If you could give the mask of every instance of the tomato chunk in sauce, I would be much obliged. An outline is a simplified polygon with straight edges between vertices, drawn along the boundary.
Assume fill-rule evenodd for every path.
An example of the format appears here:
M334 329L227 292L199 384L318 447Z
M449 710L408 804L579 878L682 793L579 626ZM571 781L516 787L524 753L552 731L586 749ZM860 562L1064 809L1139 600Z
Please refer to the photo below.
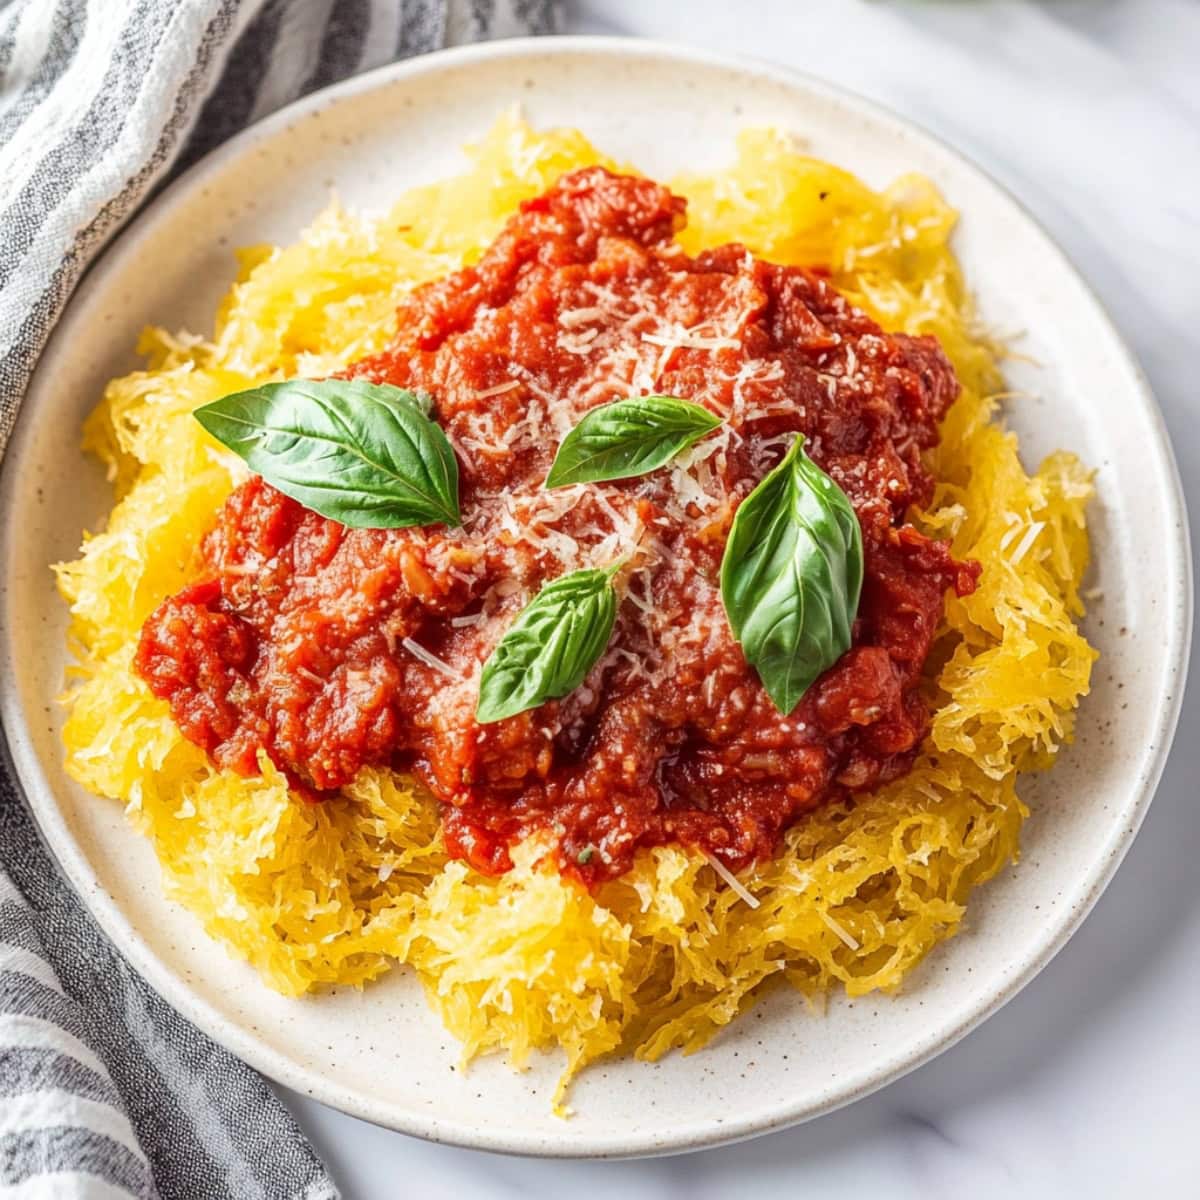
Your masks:
M412 770L439 799L448 849L487 873L507 870L511 845L534 831L553 840L561 867L589 884L627 870L638 847L678 841L736 868L772 853L783 830L819 803L893 778L909 769L929 722L918 682L950 587L969 594L980 571L905 522L909 506L929 502L933 482L920 461L959 385L934 339L886 334L815 272L763 262L736 244L689 257L675 242L685 203L653 180L578 170L520 209L478 264L416 290L399 309L393 342L346 374L427 392L460 461L462 529L353 530L316 515L255 477L234 490L204 544L201 581L163 603L144 625L136 666L155 694L168 700L179 728L219 765L252 774L263 750L310 799L328 801L368 763ZM734 511L801 432L809 454L849 495L864 530L865 581L851 649L815 683L791 715L777 712L733 639L719 599L718 567ZM610 647L574 694L483 727L473 719L481 666L509 624L545 581L582 566L603 566L622 557L620 610ZM721 415L725 424L670 465L641 478L548 491L542 486L559 442L589 408L631 394L685 397Z

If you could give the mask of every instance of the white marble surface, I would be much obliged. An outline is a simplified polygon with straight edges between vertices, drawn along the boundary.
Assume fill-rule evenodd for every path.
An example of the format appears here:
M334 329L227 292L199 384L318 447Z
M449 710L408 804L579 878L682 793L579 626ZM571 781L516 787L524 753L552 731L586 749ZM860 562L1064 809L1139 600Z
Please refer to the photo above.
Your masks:
M571 1195L583 1188L596 1197L850 1196L1012 1198L1196 1195L1197 1132L1200 1128L1200 919L1200 683L1190 689L1175 749L1146 826L1112 885L1075 939L1017 999L952 1051L862 1103L789 1132L692 1156L628 1163L561 1163L495 1156L434 1146L369 1126L289 1094L285 1096L350 1199ZM1141 359L1169 420L1193 512L1200 513L1200 392L1192 363L1200 351L1200 0L603 0L568 0L568 32L652 35L769 58L819 74L874 98L942 135L1005 181L1049 228L1101 296Z

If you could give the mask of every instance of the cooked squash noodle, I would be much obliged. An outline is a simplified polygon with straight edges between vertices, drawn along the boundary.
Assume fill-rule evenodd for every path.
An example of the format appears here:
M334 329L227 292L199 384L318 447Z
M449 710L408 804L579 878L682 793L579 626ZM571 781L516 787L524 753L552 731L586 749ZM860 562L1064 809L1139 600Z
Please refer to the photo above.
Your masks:
M191 909L207 930L287 996L332 983L362 985L403 962L412 966L465 1057L503 1050L518 1068L537 1050L560 1047L567 1059L558 1095L580 1067L618 1049L654 1060L673 1048L694 1052L775 983L786 983L817 1003L830 992L894 991L928 952L962 928L968 895L1016 858L1025 808L1016 790L1020 772L1049 766L1070 735L1095 655L1079 631L1090 474L1070 453L1055 454L1027 474L1014 435L996 420L1001 350L981 329L949 241L956 217L928 180L910 175L877 193L843 170L805 156L772 130L744 132L730 168L674 182L689 201L688 252L736 239L767 260L827 267L837 288L889 330L936 335L956 368L963 388L931 459L937 494L916 523L986 566L975 594L951 600L931 660L932 732L912 772L882 789L819 809L792 827L776 857L740 879L759 903L749 907L704 858L673 845L643 852L630 873L590 893L547 868L536 844L519 848L507 876L486 878L444 854L435 803L407 776L368 768L335 801L300 803L265 754L253 779L215 769L130 666L141 625L154 607L194 576L200 541L243 469L190 418L195 406L266 380L327 374L385 345L398 299L411 288L477 258L521 200L545 190L563 171L606 160L575 130L538 131L508 116L475 148L465 174L409 193L379 221L332 206L290 247L245 250L210 339L147 328L138 344L146 367L112 382L85 428L85 446L107 464L119 499L103 531L87 537L78 560L57 567L77 656L64 735L69 773L92 792L123 801L133 822L155 843L168 896Z

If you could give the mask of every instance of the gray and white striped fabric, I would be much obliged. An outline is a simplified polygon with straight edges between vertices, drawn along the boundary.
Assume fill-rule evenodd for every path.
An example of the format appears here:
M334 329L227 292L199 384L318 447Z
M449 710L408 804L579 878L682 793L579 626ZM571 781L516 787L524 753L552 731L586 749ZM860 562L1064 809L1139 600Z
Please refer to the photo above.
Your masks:
M0 0L0 456L14 425L27 381L63 305L94 255L160 183L240 128L296 97L371 66L457 42L555 29L557 0ZM0 1198L136 1196L250 1200L335 1197L334 1185L286 1110L258 1076L182 1020L137 977L101 934L40 845L6 760L0 755Z

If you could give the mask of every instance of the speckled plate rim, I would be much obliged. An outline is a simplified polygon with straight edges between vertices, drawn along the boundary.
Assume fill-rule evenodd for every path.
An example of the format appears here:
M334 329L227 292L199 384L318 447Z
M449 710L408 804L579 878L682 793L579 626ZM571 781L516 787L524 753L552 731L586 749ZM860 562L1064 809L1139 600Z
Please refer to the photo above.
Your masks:
M558 1143L512 1130L498 1133L409 1113L402 1118L266 1046L200 999L152 952L102 887L65 823L30 738L13 679L17 631L10 622L8 593L0 579L0 717L7 732L9 752L45 842L105 932L144 979L187 1019L252 1066L283 1085L357 1117L430 1140L490 1151L558 1157L626 1157L692 1150L780 1130L859 1100L943 1053L1014 997L1063 947L1093 907L1127 852L1146 814L1167 757L1181 708L1192 627L1192 564L1183 491L1163 418L1134 356L1095 296L1048 234L1007 190L956 150L912 122L864 98L800 72L744 56L721 54L669 42L611 37L564 37L551 39L518 39L457 48L382 67L304 98L242 132L194 166L153 201L108 247L73 297L48 346L42 361L60 349L120 252L131 253L139 239L169 216L174 204L265 139L271 139L297 120L338 102L401 81L489 60L560 54L655 58L744 72L833 101L865 121L922 143L925 150L990 188L1039 237L1045 254L1077 285L1078 299L1127 366L1156 437L1145 457L1165 477L1176 537L1166 554L1174 572L1165 589L1170 603L1160 689L1163 695L1150 752L1142 756L1129 780L1129 802L1113 819L1113 836L1072 899L1030 942L1027 958L992 999L953 1026L936 1029L899 1057L882 1056L877 1067L813 1098L682 1129L669 1142L630 1134L620 1139L573 1135ZM0 480L0 565L8 561L10 543L20 535L2 515L10 511L31 421L21 420L8 450Z

